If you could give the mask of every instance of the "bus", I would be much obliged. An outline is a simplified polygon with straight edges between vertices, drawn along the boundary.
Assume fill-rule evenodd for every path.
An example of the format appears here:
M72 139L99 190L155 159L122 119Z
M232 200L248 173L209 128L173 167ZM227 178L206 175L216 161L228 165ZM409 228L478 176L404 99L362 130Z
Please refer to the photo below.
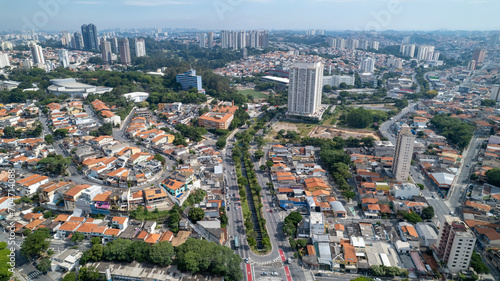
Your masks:
M239 243L238 238L239 237L235 236L234 241L234 245L235 249L238 249L239 247Z

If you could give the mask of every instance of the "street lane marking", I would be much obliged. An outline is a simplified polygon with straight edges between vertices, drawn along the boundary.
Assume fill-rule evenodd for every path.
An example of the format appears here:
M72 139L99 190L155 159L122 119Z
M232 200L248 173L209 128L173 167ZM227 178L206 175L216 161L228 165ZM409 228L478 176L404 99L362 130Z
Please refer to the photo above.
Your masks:
M250 264L246 264L246 271L247 281L251 281L253 280L252 277L251 267Z
M287 281L292 281L292 280L289 268L287 267L289 266L284 266L286 278L287 278Z

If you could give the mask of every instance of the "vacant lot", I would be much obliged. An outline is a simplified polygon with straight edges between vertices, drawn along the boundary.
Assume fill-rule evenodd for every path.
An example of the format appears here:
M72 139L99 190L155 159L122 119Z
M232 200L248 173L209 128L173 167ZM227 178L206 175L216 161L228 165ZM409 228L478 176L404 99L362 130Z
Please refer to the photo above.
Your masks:
M308 136L311 137L329 139L339 136L345 139L352 137L360 139L364 137L372 137L376 140L381 140L377 133L373 131L367 130L348 129L328 126L316 126L314 130L310 132Z
M313 129L319 125L315 124L300 123L286 122L278 122L273 128L272 132L267 137L271 140L275 140L275 138L277 134L280 130L291 131L299 132L300 133L302 137L304 137L308 136Z

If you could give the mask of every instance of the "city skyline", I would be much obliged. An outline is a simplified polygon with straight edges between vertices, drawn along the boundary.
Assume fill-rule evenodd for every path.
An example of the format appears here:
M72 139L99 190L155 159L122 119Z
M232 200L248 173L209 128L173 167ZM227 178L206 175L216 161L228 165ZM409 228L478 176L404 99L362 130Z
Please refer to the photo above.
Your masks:
M454 30L499 30L495 12L500 9L500 3L492 0L448 0L436 1L424 0L420 1L408 0L377 0L373 1L361 0L321 0L299 1L289 0L285 1L275 0L243 0L239 1L219 0L209 1L201 0L179 1L174 0L148 1L125 0L121 1L79 1L55 0L47 1L45 6L34 0L29 0L33 5L28 5L24 2L7 2L2 4L3 8L0 12L0 26L2 30L26 30L33 29L37 31L78 30L82 23L93 22L100 30L118 28L128 29L135 28L167 27L176 28L202 28L206 30L230 29L322 29L335 31L342 30L392 30L411 31L418 30L427 31L443 29ZM462 20L466 10L468 21ZM114 11L114 16L109 14L110 9Z

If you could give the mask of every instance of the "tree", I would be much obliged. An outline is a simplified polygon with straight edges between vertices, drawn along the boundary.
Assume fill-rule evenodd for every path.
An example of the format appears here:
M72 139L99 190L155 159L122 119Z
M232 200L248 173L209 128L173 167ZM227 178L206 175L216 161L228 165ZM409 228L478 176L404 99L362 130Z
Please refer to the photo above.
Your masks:
M127 250L133 242L131 240L118 238L107 244L104 250L103 254L104 258L110 261L125 261L130 262L131 260Z
M91 240L91 244L93 245L102 243L101 242L101 238L97 237L92 237Z
M260 167L259 167L261 171L265 171L267 169L266 165L260 165Z
M218 149L222 149L226 146L227 142L227 141L225 136L222 136L217 140L216 145Z
M111 123L107 123L101 126L97 129L89 132L89 135L97 137L100 136L111 136L113 133L113 127Z
M5 126L3 132L3 138L11 139L16 137L15 130L15 128L10 126Z
M79 270L78 280L81 281L104 281L105 279L105 277L98 272L95 267L81 267Z
M408 100L404 99L398 99L397 101L396 99L394 106L398 108L400 110L401 110L406 107L408 106Z
M413 211L409 211L411 212L404 212L403 216L408 222L415 223L422 222L422 218L416 213Z
M471 258L470 266L479 274L486 274L490 271L488 267L482 260L482 256L474 251L473 251Z
M294 237L297 231L297 227L298 223L302 221L302 217L300 213L295 211L289 214L284 220L283 227L283 232L288 236Z
M67 273L61 280L62 281L76 281L77 279L76 273L72 271L72 272Z
M258 160L264 156L264 151L260 149L254 152L254 157Z
M80 242L84 240L85 236L80 232L74 232L72 238L71 236L71 241L76 242Z
M243 279L240 267L241 261L241 257L233 252L230 248L204 240L189 238L186 242L176 248L176 263L179 269L191 272L191 273L202 272L209 272L215 274L224 276L224 280L233 281L238 281Z
M482 100L481 103L482 106L491 107L492 107L496 105L496 101L491 99L484 99L486 100Z
M128 254L131 260L134 260L138 262L143 262L148 260L148 257L150 253L151 248L149 244L143 241L133 241L129 247L127 249Z
M369 277L367 277L361 276L363 277L358 277L354 279L349 280L351 281L373 281L375 280Z
M431 219L433 218L435 213L434 214L434 210L432 206L429 206L422 209L422 218L425 219Z
M44 139L47 145L48 143L49 145L54 143L54 139L52 135L50 134L49 134L45 136Z
M363 108L358 108L351 111L347 114L347 125L351 127L358 128L365 128L370 125L373 121L373 116L371 112Z
M54 131L53 136L54 137L58 139L66 138L67 137L69 132L68 129L58 129Z
M487 182L490 184L500 187L500 169L496 168L495 168L487 171L485 174L487 178Z
M50 243L46 240L50 237L49 230L46 228L39 228L32 233L27 236L23 242L21 246L21 254L26 257L39 256L48 249Z
M470 177L470 180L475 181L479 179L479 176L477 174L473 173L472 173Z
M43 273L47 273L51 268L51 259L47 257L45 257L40 260L36 266L36 267L39 271Z
M156 153L154 157L154 160L158 160L159 161L163 164L165 164L166 160L161 154L157 153Z
M11 264L7 261L9 261L11 252L9 248L8 247L7 242L2 241L1 243L0 241L0 280L9 280L9 279L12 275L13 274L11 270L8 270L12 268Z
M71 162L71 158L65 158L61 155L50 154L45 158L41 159L37 164L44 168L42 169L46 172L47 172L58 175L62 174L67 168L68 166Z
M266 163L267 167L270 168L274 165L274 162L270 160L267 160Z
M174 255L174 247L168 241L164 241L152 245L150 248L149 255L149 259L151 263L158 264L162 266L170 265L172 263L172 259Z
M439 93L435 90L430 90L432 91L428 91L424 94L424 98L431 99L435 98L438 94Z
M188 214L188 218L195 223L198 221L202 220L204 218L205 214L204 210L196 207L189 210Z

